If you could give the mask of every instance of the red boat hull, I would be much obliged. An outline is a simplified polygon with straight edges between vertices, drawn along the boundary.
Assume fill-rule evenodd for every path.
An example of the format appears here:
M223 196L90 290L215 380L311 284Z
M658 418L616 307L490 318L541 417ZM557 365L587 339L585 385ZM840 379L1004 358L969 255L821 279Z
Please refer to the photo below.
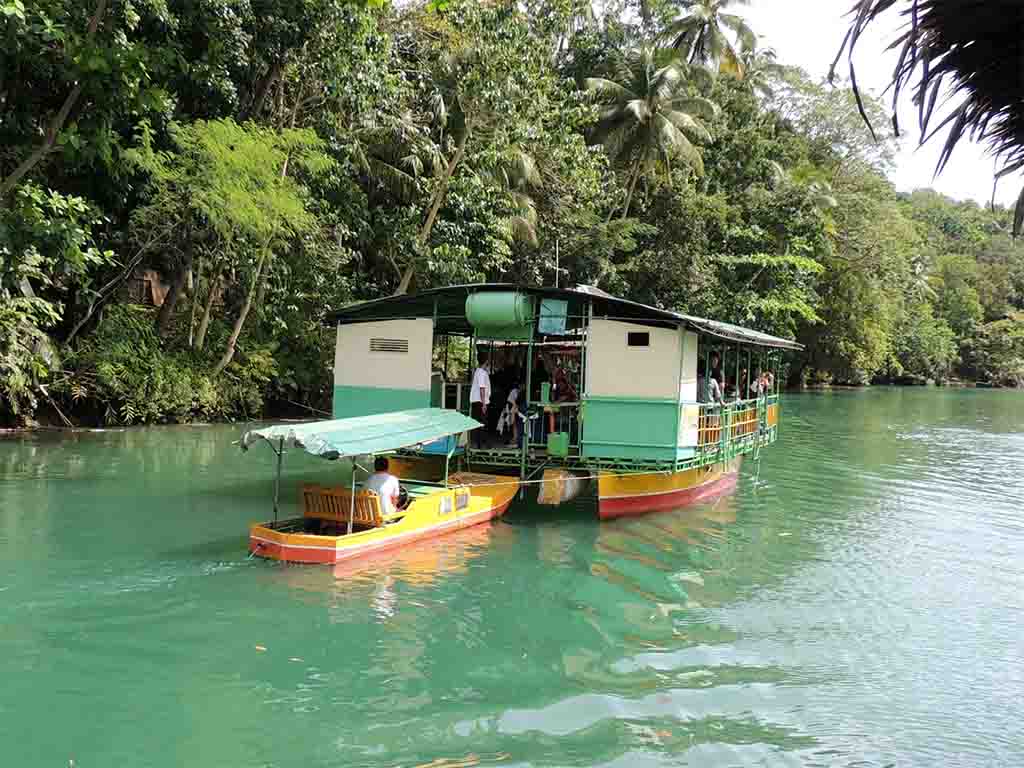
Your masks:
M602 520L642 515L655 512L673 510L732 491L737 484L739 467L737 462L724 471L720 469L710 469L697 483L689 484L685 473L676 473L680 476L650 475L651 480L647 488L641 488L637 481L644 478L628 478L631 482L624 488L625 483L619 483L617 488L613 482L599 482L599 494L598 513ZM635 492L629 492L628 486L634 486Z

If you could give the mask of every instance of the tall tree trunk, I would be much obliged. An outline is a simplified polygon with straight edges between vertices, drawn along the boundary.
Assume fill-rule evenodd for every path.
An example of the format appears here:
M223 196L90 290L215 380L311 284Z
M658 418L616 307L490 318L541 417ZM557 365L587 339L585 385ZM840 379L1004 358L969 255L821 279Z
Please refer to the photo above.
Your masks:
M248 315L252 308L255 296L261 285L264 267L271 253L271 245L277 232L272 232L265 243L253 280L247 293L245 302L233 328L224 353L214 370L212 374L217 375L232 361L235 351L237 342ZM284 160L280 176L283 180L287 176L290 154L286 154Z
M265 74L258 82L252 99L247 108L243 110L239 117L239 122L244 122L249 119L257 117L263 106L270 89L283 72L284 66L283 61L277 61L270 66Z
M155 330L158 335L164 336L168 329L170 321L173 316L177 303L185 287L192 260L190 251L185 260L179 267L172 280L170 288L158 313L155 323Z
M620 218L625 219L628 213L632 199L642 166L642 158L638 159L634 168L628 188L626 200ZM614 214L614 209L609 215L606 223L610 221Z
M423 249L426 245L447 191L451 179L459 163L464 157L466 144L468 140L469 132L468 127L458 142L455 153L447 165L441 180L435 193L427 216L417 238L418 251ZM415 257L406 268L399 285L394 295L401 295L407 292L415 272Z
M235 353L237 341L243 328L248 315L252 308L256 294L263 276L263 271L270 252L270 239L264 248L254 276L248 290L244 304L237 318L226 346L225 352L213 371L214 376L218 375L231 361Z
M211 317L212 307L220 287L221 277L221 272L218 270L211 275L209 282L209 290L202 317L196 334L194 348L199 351L203 349Z
M188 339L188 344L190 348L194 348L196 307L198 302L199 287L201 279L201 273L202 261L201 254L198 258L191 291L190 300L190 309Z
M42 143L4 179L0 183L0 205L5 205L6 198L16 184L52 150L63 127L71 111L81 96L82 84L79 82L74 86L57 113L52 119L46 130ZM88 23L84 48L88 48L93 42L99 25L106 12L108 0L98 0L93 14Z

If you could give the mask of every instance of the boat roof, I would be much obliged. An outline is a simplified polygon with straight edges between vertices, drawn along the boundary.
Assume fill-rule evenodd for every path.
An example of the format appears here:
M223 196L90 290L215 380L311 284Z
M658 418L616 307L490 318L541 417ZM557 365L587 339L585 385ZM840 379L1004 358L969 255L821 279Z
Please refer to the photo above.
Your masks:
M280 424L244 432L240 443L244 451L260 438L273 444L300 448L313 455L332 460L347 457L383 453L426 443L480 427L480 423L456 411L437 408L421 408L373 415L305 423Z
M567 301L569 305L568 333L580 327L588 304L592 304L594 317L644 324L681 327L729 341L780 349L801 350L804 346L792 340L777 337L737 325L684 314L616 297L592 286L580 285L570 288L530 287L504 283L481 283L445 287L362 302L342 308L329 316L334 323L345 324L392 319L435 318L436 333L470 335L474 332L465 314L465 303L468 296L475 293L516 291L528 295Z

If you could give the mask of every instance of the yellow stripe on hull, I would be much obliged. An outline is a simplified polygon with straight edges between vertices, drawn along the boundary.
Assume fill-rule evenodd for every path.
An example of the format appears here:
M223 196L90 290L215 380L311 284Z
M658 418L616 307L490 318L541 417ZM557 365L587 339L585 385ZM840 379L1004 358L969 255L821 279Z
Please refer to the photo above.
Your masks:
M603 474L598 478L599 515L603 519L644 514L650 512L679 508L704 498L730 489L735 484L740 464L741 456L731 462L689 469L673 473Z

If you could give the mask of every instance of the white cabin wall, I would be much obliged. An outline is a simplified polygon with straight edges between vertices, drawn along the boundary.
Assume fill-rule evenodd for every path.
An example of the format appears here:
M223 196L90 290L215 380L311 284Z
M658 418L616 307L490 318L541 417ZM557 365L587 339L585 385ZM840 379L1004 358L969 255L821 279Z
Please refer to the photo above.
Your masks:
M590 397L656 399L677 399L679 395L681 341L683 337L679 330L653 327L612 320L593 318L588 329L586 357L586 395ZM629 347L626 335L631 332L649 333L650 342L649 347ZM694 383L696 359L694 351Z
M334 386L421 390L429 392L433 338L433 321L429 319L403 319L339 325L337 335L334 374ZM372 339L403 340L408 341L408 352L374 351L370 349Z
M681 329L682 353L682 364L679 394L681 405L679 414L678 443L680 447L697 447L699 436L699 405L695 405L697 399L698 335Z
M682 335L683 355L682 376L681 376L679 397L681 402L692 403L697 401L698 336L695 332L681 331Z

